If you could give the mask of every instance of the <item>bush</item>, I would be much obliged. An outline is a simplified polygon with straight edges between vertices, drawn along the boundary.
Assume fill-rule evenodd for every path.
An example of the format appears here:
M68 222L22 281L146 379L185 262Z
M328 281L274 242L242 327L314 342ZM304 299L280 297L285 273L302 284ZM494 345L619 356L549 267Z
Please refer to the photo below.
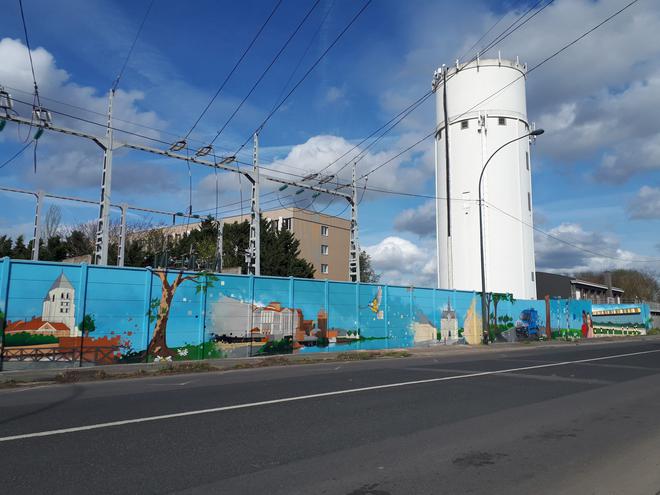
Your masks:
M28 332L18 332L20 333L5 334L5 346L9 347L16 346L32 346L48 344L58 344L58 338L52 335L36 334Z

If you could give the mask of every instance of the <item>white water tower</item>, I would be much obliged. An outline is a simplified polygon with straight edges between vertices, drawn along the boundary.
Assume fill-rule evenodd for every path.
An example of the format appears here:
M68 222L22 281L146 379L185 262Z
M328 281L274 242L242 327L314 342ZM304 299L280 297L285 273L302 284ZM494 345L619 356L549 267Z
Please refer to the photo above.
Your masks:
M450 68L438 69L434 78L437 114L437 132L435 140L437 249L438 288L481 291L478 192L479 176L484 165L493 152L507 142L531 132L526 112L525 67L517 61L488 59L473 61ZM530 144L529 139L521 139L498 151L486 169L483 182L486 291L491 292L512 293L516 299L536 299L532 206Z

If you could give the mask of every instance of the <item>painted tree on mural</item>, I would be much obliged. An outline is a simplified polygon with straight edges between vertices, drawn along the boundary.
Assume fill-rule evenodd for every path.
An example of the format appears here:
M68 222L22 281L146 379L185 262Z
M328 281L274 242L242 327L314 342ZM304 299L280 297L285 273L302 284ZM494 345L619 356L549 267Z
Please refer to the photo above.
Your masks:
M498 304L503 301L506 301L512 303L516 302L513 295L509 293L506 294L502 293L492 293L489 297L489 307L492 300L493 307L493 311L491 315L492 323L496 328L497 326L498 317L497 312Z
M171 349L167 346L167 326L169 319L170 311L176 290L186 281L190 281L196 284L196 292L200 293L213 286L213 282L217 281L219 277L207 272L201 272L193 274L184 275L183 271L179 272L173 282L168 281L168 272L165 270L152 272L161 280L161 298L153 305L157 312L155 316L156 322L154 333L147 349L147 354L152 356L167 357L171 357L175 355L175 351Z

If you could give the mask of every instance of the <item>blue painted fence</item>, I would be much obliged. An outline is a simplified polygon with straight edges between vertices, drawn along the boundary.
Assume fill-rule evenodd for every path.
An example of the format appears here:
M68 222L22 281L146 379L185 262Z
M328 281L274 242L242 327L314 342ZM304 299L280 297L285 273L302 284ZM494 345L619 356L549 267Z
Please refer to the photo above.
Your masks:
M164 272L149 269L106 267L5 259L0 261L0 308L6 322L3 342L5 363L84 362L101 363L253 356L284 353L306 353L366 349L389 349L457 342L477 343L481 342L481 306L479 293L375 284L358 284L330 281L185 272ZM546 301L501 300L490 308L493 340L505 341L545 335ZM565 328L579 334L584 312L591 313L590 303L582 301L553 301L551 305L551 326L556 337ZM83 329L88 336L81 342Z

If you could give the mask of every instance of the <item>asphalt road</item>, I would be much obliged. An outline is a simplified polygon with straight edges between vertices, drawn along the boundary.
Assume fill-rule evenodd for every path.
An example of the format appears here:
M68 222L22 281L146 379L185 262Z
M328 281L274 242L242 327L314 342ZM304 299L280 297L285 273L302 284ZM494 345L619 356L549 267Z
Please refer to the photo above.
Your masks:
M479 351L397 359L298 366L4 390L0 392L0 475L3 494L149 493L332 494L353 495L486 493L491 494L656 494L660 493L660 340L652 341Z

